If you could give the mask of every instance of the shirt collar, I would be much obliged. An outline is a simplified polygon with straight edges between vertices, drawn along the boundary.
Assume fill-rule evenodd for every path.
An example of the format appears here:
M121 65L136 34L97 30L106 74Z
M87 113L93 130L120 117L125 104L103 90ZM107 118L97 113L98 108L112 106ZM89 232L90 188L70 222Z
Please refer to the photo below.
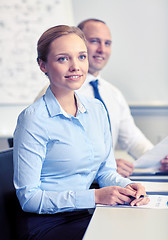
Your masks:
M83 85L85 86L85 85L89 84L90 81L95 81L93 80L99 79L97 80L101 79L100 73L96 78L94 75L93 75L89 73L88 72L87 77Z
M62 114L63 115L67 117L70 117L70 115L65 112L61 106L52 92L50 88L50 86L49 86L46 91L45 95L44 96L44 101L46 102L46 106L51 117ZM86 109L79 98L78 97L76 93L75 94L77 102L77 105L78 109L77 114L86 112Z
M77 106L78 110L77 115L79 111L80 114L81 113L82 113L86 112L86 108L85 107L81 101L76 93L75 94L77 102Z

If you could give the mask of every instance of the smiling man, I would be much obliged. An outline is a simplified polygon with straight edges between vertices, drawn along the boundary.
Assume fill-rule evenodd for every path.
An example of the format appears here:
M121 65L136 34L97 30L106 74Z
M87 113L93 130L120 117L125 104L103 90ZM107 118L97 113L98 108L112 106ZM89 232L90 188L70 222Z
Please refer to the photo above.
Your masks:
M107 63L111 54L112 46L112 38L111 33L108 27L104 21L96 19L88 19L81 22L78 26L84 33L86 37L87 41L88 54L89 64L89 72L86 80L81 89L78 90L78 93L84 94L90 97L96 97L96 93L94 92L94 88L92 82L96 80L101 98L102 98L108 112L112 132L113 142L113 147L115 148L117 144L135 159L139 157L144 153L152 148L153 146L152 144L136 126L132 117L130 111L129 107L124 97L120 91L114 86L105 80L101 77L100 72L104 67ZM132 172L134 168L133 164L123 159L116 159L117 165L117 171L123 176L129 176Z

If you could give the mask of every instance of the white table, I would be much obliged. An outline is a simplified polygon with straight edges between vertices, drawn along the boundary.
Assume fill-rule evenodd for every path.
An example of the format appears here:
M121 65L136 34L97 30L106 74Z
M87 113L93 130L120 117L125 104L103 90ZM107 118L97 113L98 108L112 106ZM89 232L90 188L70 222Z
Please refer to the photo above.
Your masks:
M101 207L97 207L89 225L84 236L83 240L129 240L133 239L138 240L168 240L168 209L149 209L127 208Z
M105 206L97 206L89 225L83 238L83 240L135 240L168 240L168 209L153 209L131 208L124 208ZM168 195L168 182L163 180L168 180L168 176L135 176L131 177L132 180L136 179L136 182L140 182L144 185L146 189L149 194L154 192L158 195L160 191ZM117 154L120 156L122 152L119 151L115 154L118 158ZM158 180L157 182L151 182L152 178ZM126 159L132 161L132 160L133 159ZM140 172L144 172L141 169Z
M157 182L143 181L139 180L141 181L135 181L139 183L140 183L145 187L146 191L150 193L151 192L157 192L155 193L160 192L168 192L168 182Z

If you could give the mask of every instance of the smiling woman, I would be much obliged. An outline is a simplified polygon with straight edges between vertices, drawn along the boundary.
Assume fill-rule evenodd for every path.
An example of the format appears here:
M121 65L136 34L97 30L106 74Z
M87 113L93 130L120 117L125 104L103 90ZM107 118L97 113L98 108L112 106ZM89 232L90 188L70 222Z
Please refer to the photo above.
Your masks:
M78 28L61 25L49 29L41 36L38 42L38 61L41 71L48 75L50 84L44 96L31 105L20 114L18 120L14 135L14 184L19 201L23 210L19 216L17 223L18 235L19 239L27 239L54 240L56 239L81 240L92 216L88 209L95 208L96 203L105 204L121 204L127 202L132 205L141 204L145 204L149 201L148 198L141 199L139 195L145 195L145 189L139 184L131 183L131 180L121 177L116 171L116 163L114 157L112 146L112 140L106 111L102 103L95 99L90 99L76 94L74 90L79 89L85 80L88 69L87 49L84 35ZM99 183L101 189L89 189L94 179ZM132 202L130 196L135 197Z
M70 97L74 94L73 90L79 89L85 80L88 69L87 51L86 42L84 36L79 29L74 27L70 30L67 31L67 26L61 25L63 26L59 26L60 29L55 36L54 27L45 32L41 37L38 42L38 62L42 71L48 76L50 83L50 87L52 92L65 111L66 109L69 114L76 115L76 103L75 99ZM61 97L66 95L66 99ZM50 35L50 38L47 36ZM68 102L65 101L68 100Z
M66 25L62 25L57 28L58 29L52 28L46 31L41 37L38 42L38 62L42 71L48 76L50 83L50 87L52 92L65 111L70 114L75 116L77 110L76 101L74 97L69 97L74 94L73 90L79 89L85 80L88 69L87 51L85 38L82 32L78 28L74 27L68 29ZM66 97L62 98L62 93L64 96L66 92ZM50 38L47 37L50 36ZM57 72L57 74L54 73Z

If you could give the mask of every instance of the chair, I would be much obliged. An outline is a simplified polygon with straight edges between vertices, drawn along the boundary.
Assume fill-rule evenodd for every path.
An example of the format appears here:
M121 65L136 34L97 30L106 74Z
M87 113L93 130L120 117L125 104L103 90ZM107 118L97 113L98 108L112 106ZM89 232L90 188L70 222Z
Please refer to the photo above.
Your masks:
M7 139L9 147L12 148L13 146L13 137L11 137Z
M16 219L17 211L21 208L18 200L15 193L15 189L13 183L13 148L4 151L0 151L0 207L1 205L0 214L0 239L3 240L9 240L16 239L16 232L15 234L16 228Z

